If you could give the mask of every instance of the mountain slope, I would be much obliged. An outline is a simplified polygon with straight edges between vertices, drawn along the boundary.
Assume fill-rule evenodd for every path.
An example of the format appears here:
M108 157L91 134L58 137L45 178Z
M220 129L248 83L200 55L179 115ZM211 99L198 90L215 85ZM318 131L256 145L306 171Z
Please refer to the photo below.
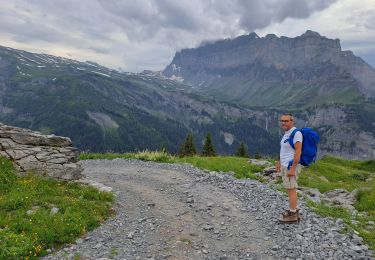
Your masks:
M193 91L209 94L217 98L251 106L292 108L296 106L302 106L307 107L331 102L343 104L363 102L363 96L375 97L375 70L361 59L353 55L352 51L342 51L338 39L333 40L320 36L317 32L307 31L306 33L295 38L280 37L270 34L262 38L253 33L230 40L223 40L193 49L184 49L177 53L169 66L163 71L163 75L172 79L177 79L192 86Z
M245 142L253 156L256 152L263 154L276 155L279 148L278 142L282 134L278 124L278 118L284 109L270 108L269 103L273 102L272 96L263 92L264 98L259 96L261 107L249 108L250 103L245 106L215 100L199 92L191 91L196 87L166 79L159 75L149 72L141 74L121 73L90 62L79 62L49 55L30 53L0 46L0 120L4 123L70 137L76 146L85 151L103 152L110 151L122 152L149 149L158 149L165 145L170 152L177 152L187 133L193 132L198 149L202 147L204 136L210 131L216 151L221 154L233 154L241 141ZM354 159L367 159L375 157L375 102L371 99L352 102L347 102L344 94L331 89L331 95L338 97L343 94L343 103L332 103L324 93L320 93L318 103L305 109L304 104L291 106L287 109L298 117L297 126L301 127L306 126L314 127L321 134L322 140L319 150L320 155L331 154ZM275 98L281 94L275 91Z
M164 145L172 152L176 152L188 132L193 132L199 148L206 132L212 132L218 153L233 153L241 140L245 141L251 149L252 154L259 150L265 153L274 153L277 149L276 138L248 118L255 112L248 109L244 109L191 94L182 94L180 90L187 86L167 80L129 73L120 73L90 62L84 63L43 54L35 54L0 46L0 120L6 123L39 131L71 137L76 146L83 150L98 151L130 151L148 149L158 149ZM259 136L260 142L252 138L252 136Z

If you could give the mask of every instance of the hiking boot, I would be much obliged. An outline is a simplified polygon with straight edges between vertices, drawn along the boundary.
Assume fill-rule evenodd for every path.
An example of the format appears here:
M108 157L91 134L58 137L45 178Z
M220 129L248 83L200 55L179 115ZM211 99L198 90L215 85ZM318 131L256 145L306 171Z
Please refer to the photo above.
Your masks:
M282 214L283 218L285 216L289 216L288 215L290 211L289 208L288 210L285 210ZM298 219L301 220L302 219L302 215L299 213L299 209L296 209L297 215L298 215Z
M278 220L282 223L289 223L298 222L300 220L299 217L299 213L297 212L292 212L288 210L288 211L283 214L281 219Z

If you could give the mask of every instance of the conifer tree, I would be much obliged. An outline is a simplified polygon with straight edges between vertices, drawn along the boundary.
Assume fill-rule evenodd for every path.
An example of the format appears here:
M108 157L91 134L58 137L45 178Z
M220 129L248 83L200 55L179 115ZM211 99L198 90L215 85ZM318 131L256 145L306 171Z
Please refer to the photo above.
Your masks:
M207 133L204 144L202 152L202 156L216 156L215 150L213 146L211 138L211 134L209 133Z
M240 145L237 150L235 154L236 156L241 157L248 157L248 154L246 144L245 146L244 142L241 142Z
M196 149L194 143L194 139L192 133L189 133L186 138L184 143L181 145L179 155L181 157L188 156L192 156L196 154Z

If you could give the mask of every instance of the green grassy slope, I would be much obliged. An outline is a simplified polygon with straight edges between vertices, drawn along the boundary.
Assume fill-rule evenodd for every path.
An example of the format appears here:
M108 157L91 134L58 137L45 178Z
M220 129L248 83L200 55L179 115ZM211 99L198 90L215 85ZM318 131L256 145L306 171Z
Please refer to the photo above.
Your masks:
M27 259L46 254L46 249L56 248L64 244L74 242L79 236L96 227L110 215L110 209L113 202L113 195L108 193L100 192L93 188L84 186L74 183L63 182L36 176L30 174L24 177L19 177L14 174L12 163L8 160L0 157L0 259ZM51 208L59 208L57 214L51 214Z

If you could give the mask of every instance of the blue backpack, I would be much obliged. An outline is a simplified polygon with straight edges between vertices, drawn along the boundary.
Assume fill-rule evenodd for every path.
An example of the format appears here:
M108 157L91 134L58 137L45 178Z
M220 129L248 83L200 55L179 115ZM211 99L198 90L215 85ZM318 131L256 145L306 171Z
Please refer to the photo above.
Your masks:
M292 148L295 149L293 142L293 139L296 132L299 131L302 133L303 138L302 147L302 151L301 155L300 162L301 165L309 167L312 163L316 161L317 155L317 146L320 139L319 135L313 130L310 128L303 128L299 129L295 129L291 134L288 140Z

